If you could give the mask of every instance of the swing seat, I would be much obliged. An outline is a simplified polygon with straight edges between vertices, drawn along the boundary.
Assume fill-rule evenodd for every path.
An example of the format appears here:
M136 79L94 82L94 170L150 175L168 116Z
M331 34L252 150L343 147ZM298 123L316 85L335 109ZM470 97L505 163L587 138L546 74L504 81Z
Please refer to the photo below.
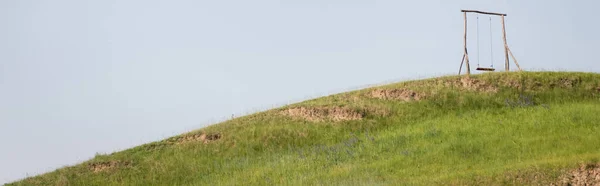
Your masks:
M475 70L482 71L495 71L495 69L493 68L479 67Z

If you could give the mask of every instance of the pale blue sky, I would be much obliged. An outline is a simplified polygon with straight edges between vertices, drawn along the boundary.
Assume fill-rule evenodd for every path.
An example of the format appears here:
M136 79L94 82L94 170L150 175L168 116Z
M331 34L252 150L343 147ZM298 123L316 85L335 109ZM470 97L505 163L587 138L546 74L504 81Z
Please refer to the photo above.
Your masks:
M507 28L509 45L524 69L536 69L600 72L598 53L600 26L599 17L595 12L600 3L592 0L567 1L563 0L532 1L510 0L462 0L452 1L434 0L410 1L388 0L303 0L205 1L183 0L158 1L154 0L102 1L72 0L0 0L0 184L87 160L97 153L108 153L164 138L221 121L231 116L250 113L309 98L344 91L362 86L394 80L412 79L457 73L462 53L462 15L459 9L475 9L508 13ZM489 22L482 16L481 55L482 65L489 66ZM494 18L495 67L502 69L502 48L498 18ZM475 46L474 24L468 44ZM470 48L472 60L477 58L475 48ZM470 16L470 22L477 19Z

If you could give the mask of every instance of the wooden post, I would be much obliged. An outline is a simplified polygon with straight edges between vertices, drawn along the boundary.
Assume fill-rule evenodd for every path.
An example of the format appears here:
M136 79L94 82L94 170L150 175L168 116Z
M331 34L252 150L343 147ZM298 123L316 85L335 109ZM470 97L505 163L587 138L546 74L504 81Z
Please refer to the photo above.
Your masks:
M519 70L519 71L523 71L522 70L516 59L513 54L511 50L507 47L508 49L508 51L513 60L517 66Z
M458 75L462 74L461 73L463 64L465 59L465 55L463 53L463 57L462 57L460 66Z
M509 59L508 48L506 36L505 23L504 15L501 15L502 27L503 37L505 53L505 71L509 71Z
M467 75L469 78L470 74L470 67L468 54L467 47L467 12L464 12L464 54L466 62L466 69Z

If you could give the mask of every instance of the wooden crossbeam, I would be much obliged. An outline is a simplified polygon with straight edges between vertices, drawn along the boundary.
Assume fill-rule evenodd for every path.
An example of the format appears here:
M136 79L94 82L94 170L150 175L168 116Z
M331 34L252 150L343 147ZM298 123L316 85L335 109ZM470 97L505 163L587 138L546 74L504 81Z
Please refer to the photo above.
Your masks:
M481 11L475 10L461 10L461 12L470 13L476 13L483 14L492 15L503 16L507 16L507 14L498 13L488 12Z

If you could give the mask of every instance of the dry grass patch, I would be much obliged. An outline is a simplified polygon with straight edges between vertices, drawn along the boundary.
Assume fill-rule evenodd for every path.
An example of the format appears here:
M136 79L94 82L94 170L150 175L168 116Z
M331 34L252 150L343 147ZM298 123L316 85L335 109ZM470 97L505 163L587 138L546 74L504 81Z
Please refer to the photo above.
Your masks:
M581 83L582 80L579 78L571 77L573 78L561 78L557 81L550 84L550 87L555 87L568 88L572 88L576 86Z
M315 122L324 121L341 121L360 120L365 117L365 112L359 112L353 109L346 107L294 107L296 108L291 108L281 111L281 114L291 117L296 118L302 119Z
M170 138L163 141L158 142L144 145L144 149L148 151L154 151L163 149L169 147L173 145L178 145L197 142L202 142L200 143L207 144L216 141L222 138L222 134L220 133L212 133L208 134L203 132L199 133L193 133L185 134L183 135Z
M584 164L579 167L579 168L572 170L568 171L567 174L566 174L562 176L560 182L556 185L563 185L584 186L591 185L596 186L600 186L600 164Z
M544 84L538 81L520 81L516 79L503 79L505 80L501 80L501 85L506 87L513 88L520 90L539 90L543 89L544 86L545 88Z
M591 92L591 93L595 95L596 94L600 94L600 86L594 84L592 85L593 84L589 84L585 86L585 90L587 90Z
M131 167L131 162L127 161L118 161L115 160L111 161L107 161L90 163L88 166L91 171L95 173L103 172L116 169L122 168L126 168Z
M523 83L520 82L514 79L505 79L501 80L501 85L507 87L513 88L520 89L523 87Z
M205 134L207 133L197 133L193 134L189 134L178 137L168 141L168 142L176 144L181 144L195 142L201 142L205 144L218 140L222 138L222 135L219 133Z
M377 89L370 92L370 97L386 100L392 100L411 101L416 101L420 100L425 97L424 95L408 89Z
M495 86L487 82L482 80L465 77L465 78L456 79L447 81L444 83L446 87L454 87L459 88L470 91L484 92L487 93L494 93L498 92L498 88Z
M569 170L562 171L560 175L557 176L545 171L535 171L523 173L519 173L507 175L511 185L541 185L564 186L600 186L600 164L581 164L578 168Z
M520 81L516 79L507 79L501 80L502 85L508 87L520 89L535 90L541 90L547 88L559 88L570 89L575 87L581 84L582 83L582 79L577 77L563 77L556 79L548 83L542 83L538 81L531 79L524 80Z
M457 78L437 78L433 80L426 83L420 84L415 85L420 86L429 87L434 89L445 88L450 88L468 91L472 91L488 93L497 93L499 89L496 85L488 82L484 80L470 77L461 77ZM503 80L508 82L518 84L518 82Z

